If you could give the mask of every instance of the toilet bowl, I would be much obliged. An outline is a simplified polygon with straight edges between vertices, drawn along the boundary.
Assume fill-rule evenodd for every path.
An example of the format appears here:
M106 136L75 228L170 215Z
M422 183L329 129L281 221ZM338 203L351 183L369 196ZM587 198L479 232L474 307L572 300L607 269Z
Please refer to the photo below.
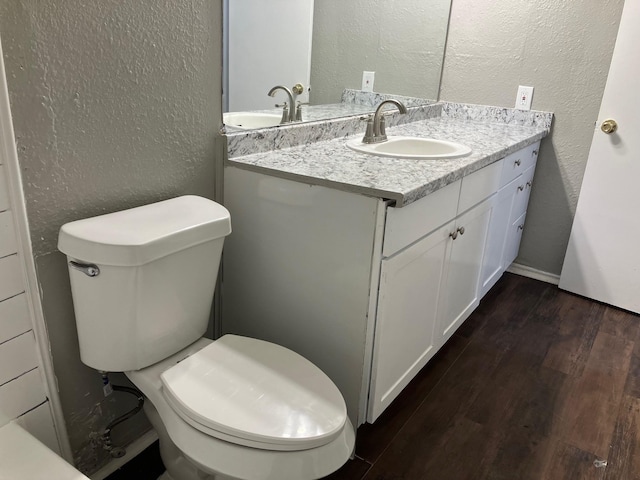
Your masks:
M337 387L318 367L289 349L264 341L228 334L214 341L204 338L224 239L231 232L229 212L219 204L200 197L187 196L62 225L58 248L67 255L82 362L98 370L124 372L146 397L145 410L160 439L160 452L167 471L161 478L168 480L213 479L300 480L321 478L338 469L351 455L355 441L354 429L347 416L345 402Z

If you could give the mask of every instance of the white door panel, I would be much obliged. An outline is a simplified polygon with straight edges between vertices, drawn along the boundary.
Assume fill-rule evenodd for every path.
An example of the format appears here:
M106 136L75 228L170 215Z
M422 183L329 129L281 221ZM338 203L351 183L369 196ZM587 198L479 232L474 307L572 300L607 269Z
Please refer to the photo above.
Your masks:
M640 237L640 195L638 187L640 176L640 116L640 94L636 86L640 71L637 51L640 44L640 0L627 0L624 7L617 40L594 135L559 285L564 289L635 312L640 312L640 256L637 251ZM607 135L599 128L605 119L614 119L618 125L617 131Z
M238 1L230 0L228 14L229 53L228 66L228 91L229 111L272 109L276 103L281 104L287 99L283 92L277 93L275 99L266 95L273 86L282 85L290 88L297 83L301 83L305 88L305 93L297 99L303 102L308 101L307 86L309 88L314 0L246 0ZM282 27L284 19L289 19L286 29Z

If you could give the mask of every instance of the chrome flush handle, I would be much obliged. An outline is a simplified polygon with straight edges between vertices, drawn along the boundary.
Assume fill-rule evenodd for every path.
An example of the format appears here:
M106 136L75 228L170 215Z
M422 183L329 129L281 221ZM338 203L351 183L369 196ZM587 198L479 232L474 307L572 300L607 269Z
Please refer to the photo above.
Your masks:
M80 271L86 275L90 277L95 277L100 274L100 270L98 266L94 264L82 263L74 261L69 261L69 265L73 268Z

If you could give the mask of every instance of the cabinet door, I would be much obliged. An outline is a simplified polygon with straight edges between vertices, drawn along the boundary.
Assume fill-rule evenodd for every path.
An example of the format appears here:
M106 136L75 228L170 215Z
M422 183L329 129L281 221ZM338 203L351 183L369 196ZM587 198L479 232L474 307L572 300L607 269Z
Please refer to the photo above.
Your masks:
M444 274L441 304L438 325L438 340L441 344L448 339L479 303L479 282L491 211L492 199L488 199L459 217L456 221L454 237L451 241L451 252Z
M509 222L509 228L506 239L502 262L506 270L516 258L518 254L523 231L527 207L532 185L535 168L534 166L528 169L522 176L517 179L518 186L515 192L513 204Z
M507 237L504 254L504 262L505 268L508 268L511 263L515 260L518 254L526 216L526 212L512 222L510 226Z
M368 422L373 422L427 362L435 352L438 346L434 344L434 327L437 316L437 307L442 275L450 241L449 234L454 229L454 222L450 222L413 245L393 256L382 261L374 347L368 416Z
M511 217L511 213L519 186L522 182L520 176L501 189L492 200L491 216L485 249L480 284L480 298L482 298L501 276L504 272L506 265L504 265L504 249L509 228L512 222Z

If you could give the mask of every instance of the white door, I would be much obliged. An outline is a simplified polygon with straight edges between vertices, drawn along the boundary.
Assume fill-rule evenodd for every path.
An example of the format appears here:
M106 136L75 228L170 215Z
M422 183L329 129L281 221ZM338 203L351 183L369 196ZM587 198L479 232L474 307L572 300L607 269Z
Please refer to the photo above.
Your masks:
M283 92L278 92L274 99L266 95L273 86L282 85L291 88L297 83L301 83L305 88L305 93L297 98L302 102L307 102L310 77L311 53L314 0L245 0L239 1L229 0L227 13L228 55L228 111L236 111L273 109L275 104L281 104L287 99Z
M559 285L563 289L635 312L640 312L640 190L640 92L637 87L640 70L638 59L638 46L640 42L640 0L626 0L607 82L594 135ZM607 134L600 129L607 118L617 121L617 131Z

